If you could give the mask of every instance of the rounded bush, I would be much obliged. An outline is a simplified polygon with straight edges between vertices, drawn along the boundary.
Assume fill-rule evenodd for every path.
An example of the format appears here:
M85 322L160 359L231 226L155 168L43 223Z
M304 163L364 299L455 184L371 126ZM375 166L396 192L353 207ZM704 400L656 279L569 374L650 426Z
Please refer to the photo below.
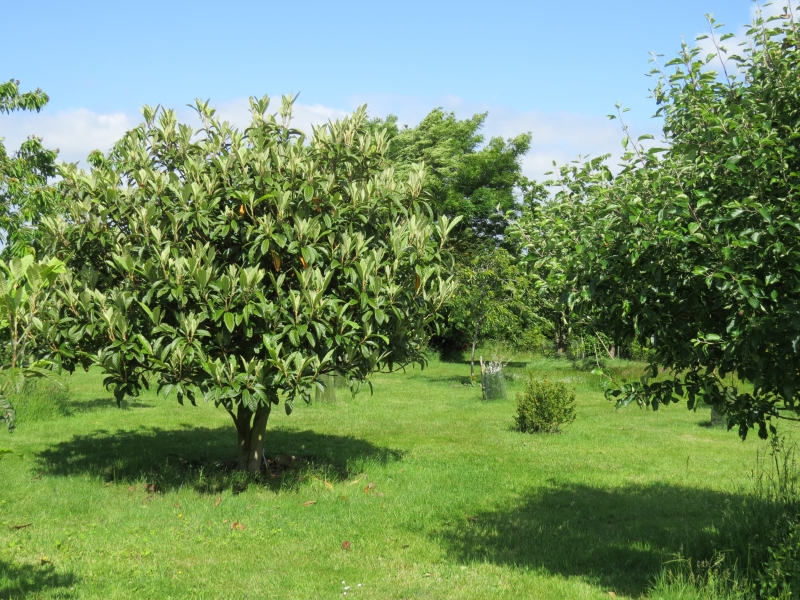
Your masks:
M572 422L576 418L575 401L575 390L570 390L561 382L551 382L547 380L538 380L531 376L528 380L524 391L516 395L517 407L516 426L519 431L531 433L557 433L562 425L566 425Z

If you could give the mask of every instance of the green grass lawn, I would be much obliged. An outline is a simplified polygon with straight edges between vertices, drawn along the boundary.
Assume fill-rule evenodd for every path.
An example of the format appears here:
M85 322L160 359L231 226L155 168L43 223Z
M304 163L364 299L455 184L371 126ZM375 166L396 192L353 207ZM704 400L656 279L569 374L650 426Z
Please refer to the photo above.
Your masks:
M268 456L291 465L275 469L263 483L253 482L227 468L235 453L235 433L227 413L207 405L181 407L173 398L142 397L118 409L95 372L69 377L71 415L38 421L22 420L13 436L0 431L0 445L24 454L0 459L0 598L323 598L344 597L381 599L422 598L575 598L642 597L667 560L706 551L722 512L737 486L746 484L757 451L766 445L754 435L744 443L733 432L708 428L709 411L689 412L683 404L654 412L632 407L618 411L602 397L597 376L571 369L569 363L539 360L528 365L538 374L565 381L578 391L578 419L560 435L530 435L513 432L514 402L482 402L479 389L464 385L470 365L434 362L425 370L374 376L374 395L338 390L338 403L297 406L291 417L276 409L268 428ZM509 384L510 396L522 388L522 380ZM509 370L521 374L526 363L518 362Z

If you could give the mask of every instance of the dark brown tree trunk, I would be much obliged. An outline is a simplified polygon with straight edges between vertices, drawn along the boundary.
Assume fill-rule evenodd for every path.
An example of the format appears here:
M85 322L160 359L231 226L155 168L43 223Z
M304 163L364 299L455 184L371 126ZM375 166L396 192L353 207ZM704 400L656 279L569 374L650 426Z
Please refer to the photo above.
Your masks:
M235 414L231 413L237 430L238 440L238 468L253 473L259 473L264 459L264 443L266 428L271 409L271 405L261 406L254 412L245 406L240 406Z

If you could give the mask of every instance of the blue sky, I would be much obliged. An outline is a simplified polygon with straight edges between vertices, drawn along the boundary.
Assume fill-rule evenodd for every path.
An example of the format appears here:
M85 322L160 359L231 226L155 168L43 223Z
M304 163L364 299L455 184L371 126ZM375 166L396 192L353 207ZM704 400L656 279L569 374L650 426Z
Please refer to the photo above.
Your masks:
M632 108L631 120L638 130L652 130L657 124L648 120L654 108L648 97L648 51L674 55L684 35L688 40L707 29L704 14L709 12L734 31L752 19L754 4L748 0L672 0L669 4L624 0L556 2L527 1L462 2L410 1L392 3L340 2L252 2L243 0L180 2L142 0L135 2L40 2L35 4L0 0L4 48L0 58L0 78L19 78L24 89L42 87L52 98L44 114L0 116L0 133L11 147L30 132L43 136L50 146L60 146L65 160L78 160L94 147L107 148L120 133L137 122L139 107L145 103L180 108L197 97L211 98L231 120L245 119L244 100L248 95L299 93L298 120L301 124L334 118L366 102L373 114L395 113L412 125L434 106L443 106L464 117L478 111L490 111L486 134L508 136L528 130L534 134L534 147L525 169L537 175L550 157L563 161L577 154L616 151L621 134L604 119L618 101Z

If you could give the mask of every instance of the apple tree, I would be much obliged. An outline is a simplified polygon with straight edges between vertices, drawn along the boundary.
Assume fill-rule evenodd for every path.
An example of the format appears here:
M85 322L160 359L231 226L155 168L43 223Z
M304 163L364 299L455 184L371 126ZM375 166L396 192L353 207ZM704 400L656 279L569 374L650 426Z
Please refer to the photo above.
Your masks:
M649 371L640 381L612 386L608 391L622 404L634 401L658 407L687 397L691 409L701 400L713 405L744 438L752 427L765 438L777 418L800 420L800 144L799 29L790 13L772 19L758 18L749 31L744 45L724 50L732 35L719 36L713 19L708 52L684 44L678 56L655 70L654 96L664 121L664 148L644 148L642 139L626 138L622 169L615 175L600 164L574 175L586 183L576 216L582 223L565 258L566 289L576 310L589 310L599 329L623 343L636 342L649 349Z

